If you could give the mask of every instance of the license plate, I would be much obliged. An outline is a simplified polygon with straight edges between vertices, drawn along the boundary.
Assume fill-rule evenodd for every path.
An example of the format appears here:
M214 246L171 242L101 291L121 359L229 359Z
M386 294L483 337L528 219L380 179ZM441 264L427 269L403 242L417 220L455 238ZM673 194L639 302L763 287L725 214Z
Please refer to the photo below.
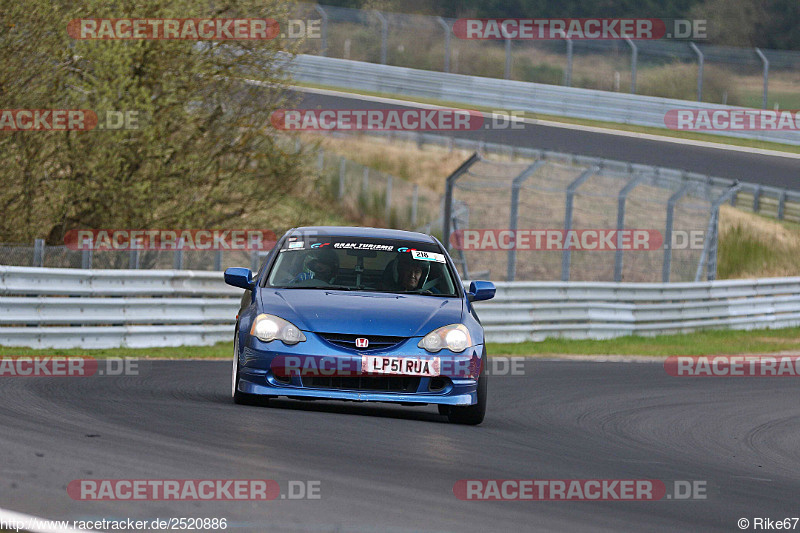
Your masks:
M400 357L378 356L368 356L366 355L362 357L362 372L369 373L423 376L440 376L440 357L428 358Z

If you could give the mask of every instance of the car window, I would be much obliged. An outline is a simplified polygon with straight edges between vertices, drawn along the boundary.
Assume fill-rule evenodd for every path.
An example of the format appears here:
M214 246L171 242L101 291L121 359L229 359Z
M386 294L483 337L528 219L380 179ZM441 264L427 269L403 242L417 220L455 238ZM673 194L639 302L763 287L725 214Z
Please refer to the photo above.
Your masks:
M429 243L380 239L368 239L348 237L303 236L291 237L284 242L268 274L265 286L285 288L334 288L342 290L352 290L424 294L422 295L453 297L458 296L457 280L447 263L445 256L436 244Z

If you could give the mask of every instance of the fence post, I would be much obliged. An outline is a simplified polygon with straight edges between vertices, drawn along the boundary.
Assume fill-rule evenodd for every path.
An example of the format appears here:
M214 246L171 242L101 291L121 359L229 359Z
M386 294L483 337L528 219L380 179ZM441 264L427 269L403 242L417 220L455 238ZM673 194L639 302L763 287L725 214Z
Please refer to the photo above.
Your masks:
M129 257L129 269L139 269L140 263L140 253L138 249L130 250Z
M82 256L81 260L82 264L81 269L91 269L93 260L92 239L90 238L85 238L82 243Z
M257 249L253 249L252 251L251 249L251 270L254 272L258 272L259 268L259 253Z
M320 14L322 18L321 39L321 51L320 55L324 57L327 55L328 39L328 16L324 9L318 4L315 4L314 9Z
M769 61L767 58L759 48L755 48L755 51L761 60L763 64L763 85L762 108L767 110L768 100L768 88L769 66Z
M215 253L214 260L214 270L217 271L221 271L222 269L222 263L223 251L218 249Z
M706 259L708 259L708 272L707 279L712 282L716 277L717 264L718 234L719 208L729 197L735 195L742 186L736 182L717 198L712 204L710 211L709 223L707 228L706 237L701 255L696 272L695 281L700 281L703 268L706 263Z
M630 93L635 95L636 91L637 70L638 56L638 47L629 37L624 38L631 48L631 78Z
M345 157L340 157L339 172L338 195L337 194L338 199L342 199L344 197L345 185L346 161Z
M437 22L441 25L445 32L445 43L444 72L449 73L450 71L450 59L451 35L451 31L450 27L444 19L440 16L436 17Z
M565 220L565 242L567 233L572 229L572 221L574 197L575 193L580 185L586 181L591 176L599 171L597 165L583 171L575 180L571 182L566 191ZM569 281L570 272L571 252L569 248L565 247L562 253L562 262L561 281Z
M411 225L413 229L417 223L418 203L418 190L419 188L417 184L414 184L413 187L412 201L411 214Z
M621 233L624 229L624 225L626 201L629 194L639 183L645 179L645 175L640 175L630 180L621 190L618 198L617 227L617 247L615 251L614 278L614 282L620 282L622 277L623 257L623 251L621 245L622 237Z
M33 262L32 267L44 267L45 240L36 238L34 243L34 247Z
M470 157L455 170L446 180L446 187L444 205L443 238L445 249L450 250L450 235L452 212L453 192L455 184L459 177L465 173L475 163L481 159L477 153L473 153Z
M784 189L780 194L779 198L777 215L779 220L783 220L785 215L785 205L787 193Z
M567 51L567 64L564 77L564 86L571 87L572 72L573 62L573 41L567 37L566 41Z
M384 15L379 11L375 10L374 12L379 20L381 24L381 42L380 63L385 65L387 61L388 37L388 21Z
M391 217L391 207L392 185L392 176L388 174L387 180L385 200L385 214L386 224L389 225Z
M184 266L184 238L180 238L177 247L175 251L174 256L173 266L175 270L183 270Z
M704 71L704 56L700 49L696 45L695 43L691 42L689 44L692 49L698 57L698 65L697 88L697 101L702 102L703 77Z
M664 258L662 268L662 282L669 282L670 279L672 251L671 247L672 239L674 212L674 208L679 199L689 191L690 184L685 184L669 198L667 205L666 225L663 242L664 252Z
M545 164L545 160L539 160L529 166L513 180L511 194L510 217L509 228L512 233L512 238L515 239L518 222L518 211L519 195L522 183L535 173L538 168ZM511 246L508 252L507 265L507 281L514 281L516 272L516 246Z
M759 184L753 194L753 212L757 214L760 210L760 200L762 192L762 188Z
M504 79L511 79L511 60L512 62L511 40L507 36L505 39L505 58Z

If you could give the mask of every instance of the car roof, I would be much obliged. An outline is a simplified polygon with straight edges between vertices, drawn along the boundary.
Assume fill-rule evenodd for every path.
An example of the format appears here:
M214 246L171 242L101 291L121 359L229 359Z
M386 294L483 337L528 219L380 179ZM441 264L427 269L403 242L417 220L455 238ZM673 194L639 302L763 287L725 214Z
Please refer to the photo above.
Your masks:
M304 227L294 228L288 231L286 235L293 236L301 236L309 233L321 235L366 238L388 239L434 243L435 241L431 236L423 233L392 229L365 227L331 226L313 226L309 227Z

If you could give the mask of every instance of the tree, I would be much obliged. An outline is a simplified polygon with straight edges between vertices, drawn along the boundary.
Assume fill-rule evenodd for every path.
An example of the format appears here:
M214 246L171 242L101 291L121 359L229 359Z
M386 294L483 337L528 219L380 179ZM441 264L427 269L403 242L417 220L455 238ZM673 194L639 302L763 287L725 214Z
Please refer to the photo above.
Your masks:
M61 244L66 231L77 228L142 228L227 227L249 212L268 209L290 191L300 176L302 155L286 149L269 125L269 113L286 105L282 64L293 47L279 37L274 40L202 42L187 40L74 40L66 33L69 20L80 18L283 18L287 6L274 0L216 0L212 3L158 0L149 2L86 0L64 3L47 0L29 0L25 2L6 2L0 10L0 109L94 109L103 125L109 111L137 113L138 122L128 129L80 131L0 131L0 150L4 155L0 194L0 242L29 242L36 237L46 237L50 244ZM257 85L246 82L244 78L257 78L266 83Z

